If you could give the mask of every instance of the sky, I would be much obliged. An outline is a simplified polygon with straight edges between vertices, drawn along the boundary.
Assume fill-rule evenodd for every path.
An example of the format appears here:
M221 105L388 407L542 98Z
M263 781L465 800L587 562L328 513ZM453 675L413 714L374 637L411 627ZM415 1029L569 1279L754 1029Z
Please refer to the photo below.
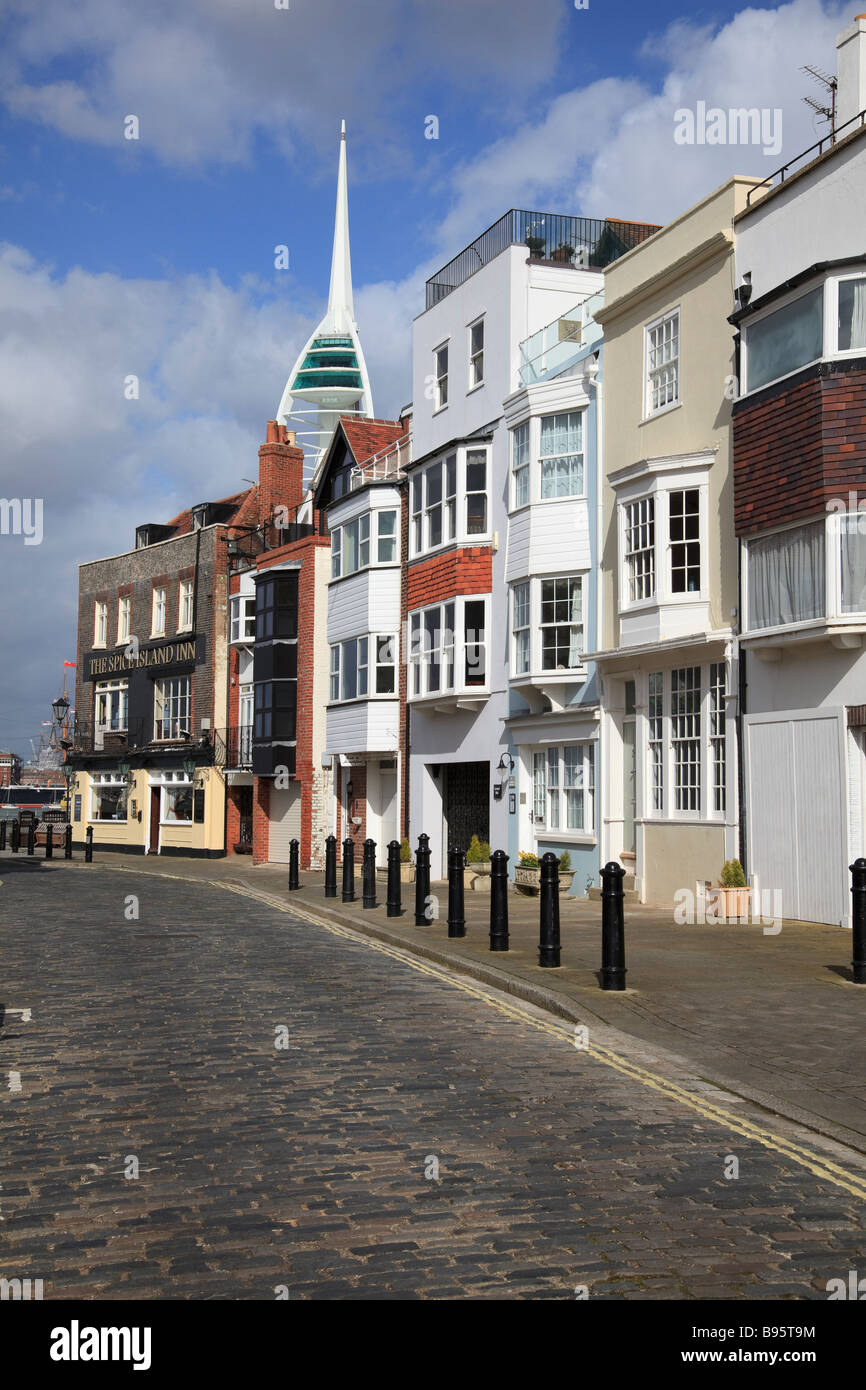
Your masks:
M808 0L760 8L727 3L541 0L148 0L0 0L0 497L42 503L42 535L0 534L0 747L28 756L76 648L78 563L132 549L136 524L166 520L191 503L233 493L257 473L257 452L296 356L323 312L328 286L340 123L347 120L354 303L378 416L391 416L410 399L411 321L424 307L424 281L510 207L661 223L675 217L734 173L768 175L827 129L801 98L824 91L800 70L806 62L835 73L835 37L856 15L858 6ZM749 145L685 145L674 142L675 111L711 107L757 107L782 112L780 151ZM288 269L274 267L279 246L288 247ZM125 381L138 376L139 399L128 399Z

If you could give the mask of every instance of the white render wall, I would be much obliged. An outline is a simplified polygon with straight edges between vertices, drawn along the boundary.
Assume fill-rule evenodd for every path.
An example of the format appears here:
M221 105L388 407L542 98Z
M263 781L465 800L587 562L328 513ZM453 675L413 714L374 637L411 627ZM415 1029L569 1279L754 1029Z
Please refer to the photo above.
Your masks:
M330 706L327 711L327 727L326 752L331 755L369 751L384 754L397 753L399 744L399 700L378 698L352 701L343 704Z

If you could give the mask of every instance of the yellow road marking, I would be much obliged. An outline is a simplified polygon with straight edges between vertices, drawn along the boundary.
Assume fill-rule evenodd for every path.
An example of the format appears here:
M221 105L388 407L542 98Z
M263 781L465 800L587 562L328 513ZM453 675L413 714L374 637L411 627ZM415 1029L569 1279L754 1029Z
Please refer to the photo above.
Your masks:
M593 1043L577 1050L574 1046L573 1025L558 1024L539 1018L436 965L413 956L410 952L366 936L360 930L344 927L326 920L295 903L283 904L280 900L247 887L218 880L202 880L215 887L257 900L284 913L295 916L325 929L333 935L363 944L484 1003L510 1019L544 1033L643 1086L679 1103L711 1122L749 1139L807 1169L817 1177L843 1189L855 1197L866 1200L866 1175L861 1176L841 1166L825 1156L770 1131L628 1060L610 1049ZM149 876L192 881L184 876L150 872ZM103 866L116 872L149 873L120 866Z

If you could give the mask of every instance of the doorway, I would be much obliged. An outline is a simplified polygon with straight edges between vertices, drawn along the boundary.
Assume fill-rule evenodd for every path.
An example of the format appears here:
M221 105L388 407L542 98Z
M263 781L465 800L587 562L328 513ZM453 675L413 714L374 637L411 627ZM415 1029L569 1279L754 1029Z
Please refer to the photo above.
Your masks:
M483 842L489 838L490 762L444 764L442 768L444 817L446 826L445 847L468 850L473 833Z

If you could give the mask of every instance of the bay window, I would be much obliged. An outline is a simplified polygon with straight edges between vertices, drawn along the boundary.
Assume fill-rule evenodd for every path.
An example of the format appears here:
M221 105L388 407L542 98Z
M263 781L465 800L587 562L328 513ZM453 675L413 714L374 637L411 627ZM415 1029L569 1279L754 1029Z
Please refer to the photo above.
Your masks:
M851 278L841 279L838 283L838 306L837 339L839 352L856 351L866 351L866 275Z
M625 505L625 563L628 601L634 603L655 597L655 504L654 497L650 496Z
M583 644L582 599L582 576L542 579L541 586L540 632L541 636L541 666L544 671L559 671L573 669L581 665Z
M365 635L330 646L330 676L329 691L331 703L367 698L372 694L394 694L396 690L396 664L397 642L393 635ZM374 665L372 676L372 691L370 669L371 657Z
M583 411L542 416L540 439L541 499L581 496L584 490L584 464L582 434Z
M381 564L394 563L397 559L397 510L382 510L376 512L377 526L377 562Z
M409 690L410 698L487 687L487 599L462 597L413 612L409 615L409 659L410 671Z
M411 474L410 486L410 553L413 557L456 541L487 533L488 512L487 479L487 448L456 450ZM462 502L458 510L458 494Z
M335 580L355 573L374 564L389 564L397 562L397 512L393 509L384 509L366 513L331 530L331 579ZM372 549L372 538L375 534L375 550Z
M825 287L820 285L785 305L749 323L745 333L747 390L751 391L821 358L823 354L824 330L823 304Z
M825 520L807 524L748 540L748 630L782 626L825 616Z
M530 422L527 420L512 430L512 486L513 508L519 508L529 503L530 463Z
M697 487L685 490L672 491L669 496L670 575L672 592L699 592L701 588L700 503L700 494Z
M530 585L528 581L514 585L512 592L512 657L514 675L527 674L530 670Z

